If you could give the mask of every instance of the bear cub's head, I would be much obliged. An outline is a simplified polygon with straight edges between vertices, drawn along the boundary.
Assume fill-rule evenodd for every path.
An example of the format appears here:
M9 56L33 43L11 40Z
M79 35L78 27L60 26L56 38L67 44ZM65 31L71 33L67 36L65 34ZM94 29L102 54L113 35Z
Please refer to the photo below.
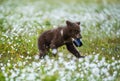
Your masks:
M79 39L77 38L81 39L82 37L80 33L81 32L80 27L80 22L72 22L67 20L66 23L68 28L69 34L69 36L73 38L74 39Z

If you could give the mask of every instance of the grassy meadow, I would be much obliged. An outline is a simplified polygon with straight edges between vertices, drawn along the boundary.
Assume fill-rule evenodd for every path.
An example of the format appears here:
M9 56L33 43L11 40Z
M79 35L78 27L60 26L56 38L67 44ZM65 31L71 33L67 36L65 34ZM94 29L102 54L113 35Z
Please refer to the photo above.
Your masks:
M0 0L0 81L120 81L120 0ZM81 30L83 46L77 48L81 54L87 56L82 59L78 59L70 53L67 50L65 46L60 47L58 52L57 57L52 56L51 51L48 54L44 59L38 59L38 55L37 40L39 35L46 30L55 28L60 25L65 25L65 20L77 21L81 21Z

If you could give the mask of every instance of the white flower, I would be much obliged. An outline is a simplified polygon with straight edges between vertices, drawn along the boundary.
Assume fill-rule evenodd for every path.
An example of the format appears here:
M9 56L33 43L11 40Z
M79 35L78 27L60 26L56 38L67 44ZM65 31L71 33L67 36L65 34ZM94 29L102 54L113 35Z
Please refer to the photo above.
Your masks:
M9 67L11 65L8 61L7 66Z
M54 54L58 53L57 52L57 49L53 49L52 52Z
M97 68L92 68L91 70L92 74L95 74L93 75L99 77L100 75L100 69L96 67Z

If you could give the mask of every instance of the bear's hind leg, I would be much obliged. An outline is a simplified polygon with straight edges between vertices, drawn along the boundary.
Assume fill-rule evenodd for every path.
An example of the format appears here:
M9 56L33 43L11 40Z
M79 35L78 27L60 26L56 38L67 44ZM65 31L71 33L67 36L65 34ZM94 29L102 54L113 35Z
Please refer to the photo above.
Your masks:
M39 48L40 52L39 53L39 57L40 59L45 57L45 56L47 53L49 49L47 45L46 47L45 43L43 46L42 44Z
M40 51L39 56L40 59L45 57L47 51Z

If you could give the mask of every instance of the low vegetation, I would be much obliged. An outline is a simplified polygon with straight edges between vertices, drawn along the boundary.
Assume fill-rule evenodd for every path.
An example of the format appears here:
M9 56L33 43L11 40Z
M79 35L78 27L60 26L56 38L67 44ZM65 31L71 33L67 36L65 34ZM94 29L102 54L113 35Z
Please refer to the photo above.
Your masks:
M3 81L120 81L120 24L120 2L117 0L114 1L110 0L84 0L85 1L79 0L72 0L74 1L64 0L60 1L56 0L50 1L52 0L20 0L22 1L17 0L11 1L13 0L5 0L0 2L0 80ZM38 55L37 40L38 36L44 31L50 29L55 28L59 25L65 25L65 20L78 21L82 22L81 23L83 47L77 48L81 53L82 55L86 55L86 58L80 59L75 58L74 56L67 51L65 46L60 47L57 57L52 56L50 51L47 56L43 59L38 59Z

